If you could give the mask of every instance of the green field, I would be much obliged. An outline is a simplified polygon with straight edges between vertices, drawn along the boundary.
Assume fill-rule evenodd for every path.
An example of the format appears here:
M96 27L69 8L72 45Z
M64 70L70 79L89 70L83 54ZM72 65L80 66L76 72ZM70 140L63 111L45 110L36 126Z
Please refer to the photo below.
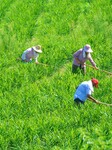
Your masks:
M112 150L112 107L108 107L103 105L98 105L89 101L86 101L85 105L79 108L74 105L73 96L76 88L82 81L89 80L93 77L99 79L99 88L95 90L93 97L100 101L107 103L112 103L112 76L104 72L87 67L87 73L84 77L79 71L79 74L71 74L72 60L73 62L72 54L86 44L90 44L94 52L92 56L98 67L102 70L112 72L112 0L31 0L0 0L0 54L1 58L0 69L0 150ZM34 63L23 63L16 60L16 58L20 57L24 50L37 44L41 45L43 52L39 57L39 62L46 64L48 65L37 65ZM88 61L87 64L91 65Z

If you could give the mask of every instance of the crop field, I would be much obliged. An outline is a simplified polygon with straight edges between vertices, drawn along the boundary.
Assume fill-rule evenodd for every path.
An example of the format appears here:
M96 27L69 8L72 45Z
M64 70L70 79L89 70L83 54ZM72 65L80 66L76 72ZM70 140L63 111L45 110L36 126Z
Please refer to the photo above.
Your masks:
M73 97L77 86L82 82L89 80L93 77L99 79L99 87L97 88L92 96L99 101L111 104L112 102L112 75L102 71L103 70L110 72L112 72L112 0L23 0L0 0L0 80L0 150L112 150L112 107L102 105L98 105L87 100L84 105L77 107L74 103ZM93 50L92 57L100 70L96 70L88 66L87 67L87 73L84 77L81 72L74 74L71 73L73 58L73 53L84 46L86 44L90 44ZM39 55L38 61L42 64L35 64L34 61L30 63L24 63L17 60L27 48L31 47L38 44L42 46L43 53ZM89 61L87 61L87 65L91 65Z

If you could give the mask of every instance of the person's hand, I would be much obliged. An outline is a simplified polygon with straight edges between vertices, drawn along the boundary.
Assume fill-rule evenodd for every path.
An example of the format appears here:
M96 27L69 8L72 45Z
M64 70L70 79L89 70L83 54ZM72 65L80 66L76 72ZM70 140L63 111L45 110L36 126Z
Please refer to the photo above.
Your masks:
M80 63L80 61L76 60L79 65Z
M94 68L97 70L100 68L96 67Z
M39 62L34 62L37 64L39 64Z
M100 104L101 104L101 102L97 100L95 100L95 103Z
M79 59L77 58L76 57L76 61L79 65L81 63Z

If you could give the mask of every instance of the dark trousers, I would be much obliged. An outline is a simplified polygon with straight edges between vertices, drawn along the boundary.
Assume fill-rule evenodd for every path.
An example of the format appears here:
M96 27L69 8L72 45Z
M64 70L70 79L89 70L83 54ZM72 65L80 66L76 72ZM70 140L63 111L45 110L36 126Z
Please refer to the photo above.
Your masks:
M79 66L75 66L77 65L72 64L72 73L77 73L79 68L80 70L81 68L81 72L84 74L86 74L86 67L81 67L81 65Z
M85 103L78 98L77 98L75 99L74 100L74 101L77 105L82 104L83 104Z

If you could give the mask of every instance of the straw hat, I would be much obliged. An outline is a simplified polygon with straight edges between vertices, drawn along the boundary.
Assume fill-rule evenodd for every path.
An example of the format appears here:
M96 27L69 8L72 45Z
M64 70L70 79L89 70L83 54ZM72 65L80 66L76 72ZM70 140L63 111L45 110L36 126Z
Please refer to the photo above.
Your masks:
M84 47L84 51L90 53L94 51L92 50L90 45L88 44L87 43Z
M39 45L35 46L33 48L35 52L42 53L41 46Z

